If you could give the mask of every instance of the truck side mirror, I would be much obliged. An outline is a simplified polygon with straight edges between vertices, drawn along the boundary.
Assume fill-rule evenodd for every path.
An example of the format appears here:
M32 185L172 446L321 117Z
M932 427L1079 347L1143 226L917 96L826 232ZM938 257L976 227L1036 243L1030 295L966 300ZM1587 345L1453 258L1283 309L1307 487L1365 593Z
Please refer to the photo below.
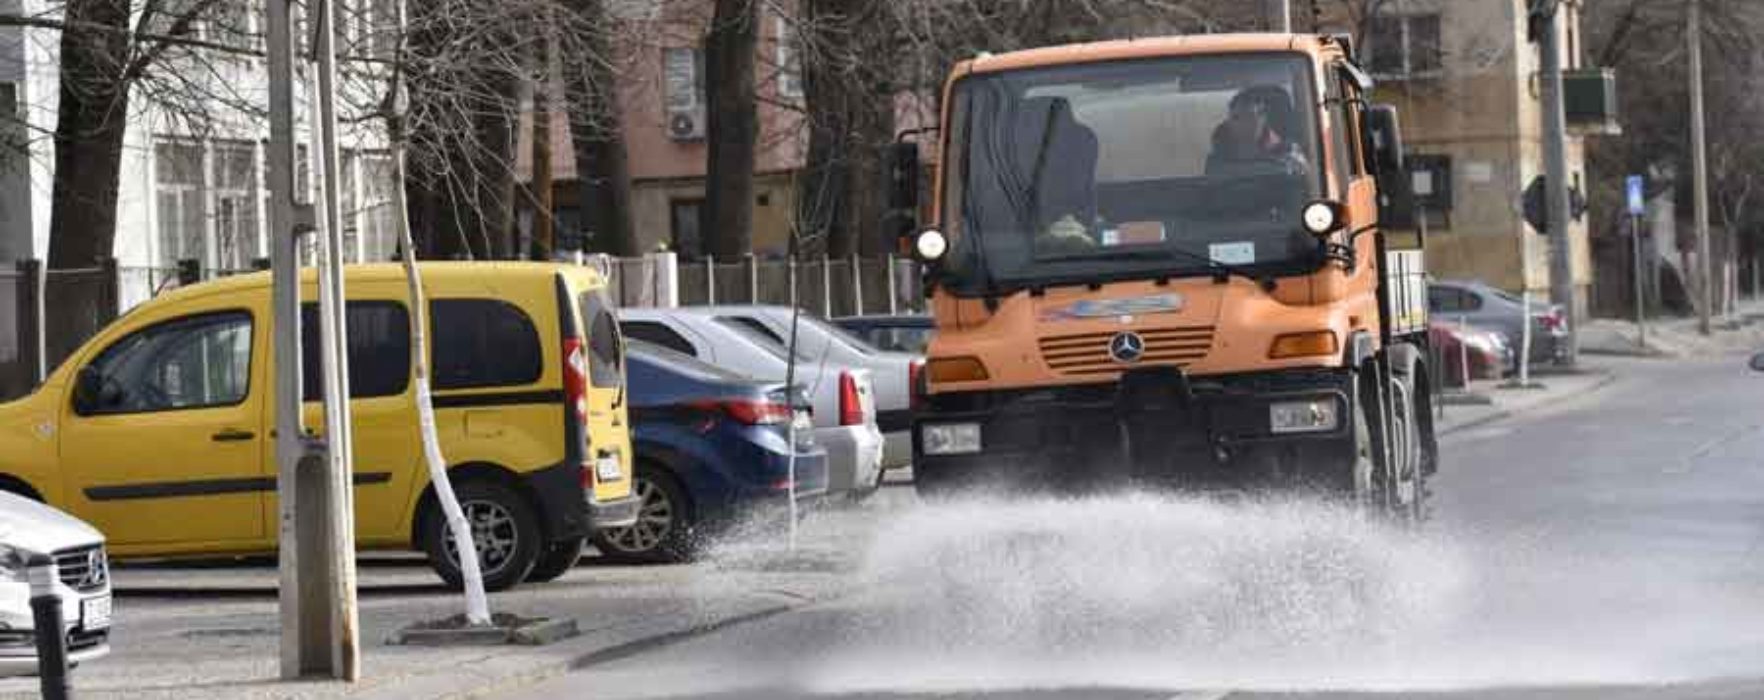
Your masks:
M1389 105L1373 105L1367 108L1365 115L1366 151L1370 156L1379 191L1379 219L1383 228L1411 228L1415 220L1415 201L1410 174L1408 170L1397 109Z
M904 252L910 252L914 235L919 226L917 219L921 168L918 144L906 141L897 141L890 147L889 156L890 178L887 204L889 209L887 231L894 242L894 246Z

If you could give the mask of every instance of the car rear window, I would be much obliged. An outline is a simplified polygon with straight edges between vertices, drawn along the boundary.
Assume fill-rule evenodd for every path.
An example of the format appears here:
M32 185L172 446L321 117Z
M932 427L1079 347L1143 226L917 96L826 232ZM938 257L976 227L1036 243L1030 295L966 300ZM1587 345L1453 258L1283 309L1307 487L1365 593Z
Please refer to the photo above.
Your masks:
M529 385L538 381L543 371L543 359L537 327L525 312L510 303L491 299L442 299L431 302L433 341L434 388L438 390Z
M684 355L696 357L697 351L693 344L682 335L663 324L657 322L626 320L621 323L621 331L627 339L644 342L671 350Z
M350 301L345 307L349 373L349 396L355 399L403 395L408 385L410 374L410 342L408 313L404 305L389 301ZM317 303L307 303L302 305L301 333L303 401L319 401L323 399L323 383L319 377L320 349L319 312Z
M587 329L588 337L590 380L595 387L610 388L621 386L623 380L623 359L619 325L613 313L610 302L602 291L581 293L579 302L583 319L583 327Z
M713 322L731 330L756 346L781 360L788 360L787 346L773 334L762 328L757 330L752 324L758 323L751 320L737 317L717 317ZM797 356L799 362L809 362L814 360L803 349L799 341Z

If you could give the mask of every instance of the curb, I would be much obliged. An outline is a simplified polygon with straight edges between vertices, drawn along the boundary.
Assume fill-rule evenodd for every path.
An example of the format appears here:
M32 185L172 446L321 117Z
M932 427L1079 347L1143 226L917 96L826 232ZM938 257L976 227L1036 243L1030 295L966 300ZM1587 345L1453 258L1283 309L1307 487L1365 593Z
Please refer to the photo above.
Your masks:
M1438 431L1437 435L1441 437L1453 434L1531 412L1548 404L1550 402L1535 402L1529 405L1498 410L1493 413L1468 420L1443 430ZM1564 394L1559 398L1568 399L1583 397L1603 389L1616 381L1619 377L1613 372L1603 371L1595 382L1585 388Z

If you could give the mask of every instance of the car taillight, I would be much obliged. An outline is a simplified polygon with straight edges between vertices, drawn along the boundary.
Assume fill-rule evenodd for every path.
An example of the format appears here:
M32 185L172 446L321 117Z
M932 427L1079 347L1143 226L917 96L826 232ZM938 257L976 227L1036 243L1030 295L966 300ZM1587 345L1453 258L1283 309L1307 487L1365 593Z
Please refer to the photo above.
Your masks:
M1537 318L1543 329L1552 332L1564 330L1566 325L1564 314L1560 309L1552 309L1550 311L1538 314Z
M910 363L908 376L909 382L909 407L913 409L921 408L924 398L923 372L924 362L921 358Z
M840 426L861 425L864 421L863 408L855 376L847 372L842 372L840 376L839 397L839 408Z
M793 412L787 404L765 401L736 401L707 402L696 404L697 408L721 413L736 421L746 425L787 425L793 418Z
M564 371L563 383L566 403L571 406L577 421L585 422L587 417L587 395L588 375L584 350L584 344L580 338L566 338L563 343Z

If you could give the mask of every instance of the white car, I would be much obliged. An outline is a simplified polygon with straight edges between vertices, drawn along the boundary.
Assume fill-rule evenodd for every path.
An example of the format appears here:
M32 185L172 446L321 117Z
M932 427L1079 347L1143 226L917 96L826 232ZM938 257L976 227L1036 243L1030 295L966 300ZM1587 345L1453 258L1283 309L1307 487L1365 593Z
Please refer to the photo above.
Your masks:
M108 640L111 621L111 589L105 537L85 522L36 501L0 490L0 676L33 675L38 671L27 561L40 554L53 557L59 570L54 592L61 600L70 663L83 663L109 654Z
M881 483L883 456L883 436L877 425L874 393L870 371L827 362L815 362L799 349L795 385L803 388L811 399L815 441L828 453L828 494L851 493L860 497L873 492ZM698 358L713 365L765 381L784 381L787 367L786 353L741 325L678 309L630 309L619 310L620 329L626 337L642 340Z
M843 329L809 312L802 312L797 325L797 346L801 355L843 366L869 370L874 377L877 399L878 424L885 437L884 470L907 466L912 460L911 426L913 387L924 361L921 355L881 350ZM789 306L763 305L723 305L704 307L689 307L681 311L739 323L753 330L781 348L789 336L792 312Z

